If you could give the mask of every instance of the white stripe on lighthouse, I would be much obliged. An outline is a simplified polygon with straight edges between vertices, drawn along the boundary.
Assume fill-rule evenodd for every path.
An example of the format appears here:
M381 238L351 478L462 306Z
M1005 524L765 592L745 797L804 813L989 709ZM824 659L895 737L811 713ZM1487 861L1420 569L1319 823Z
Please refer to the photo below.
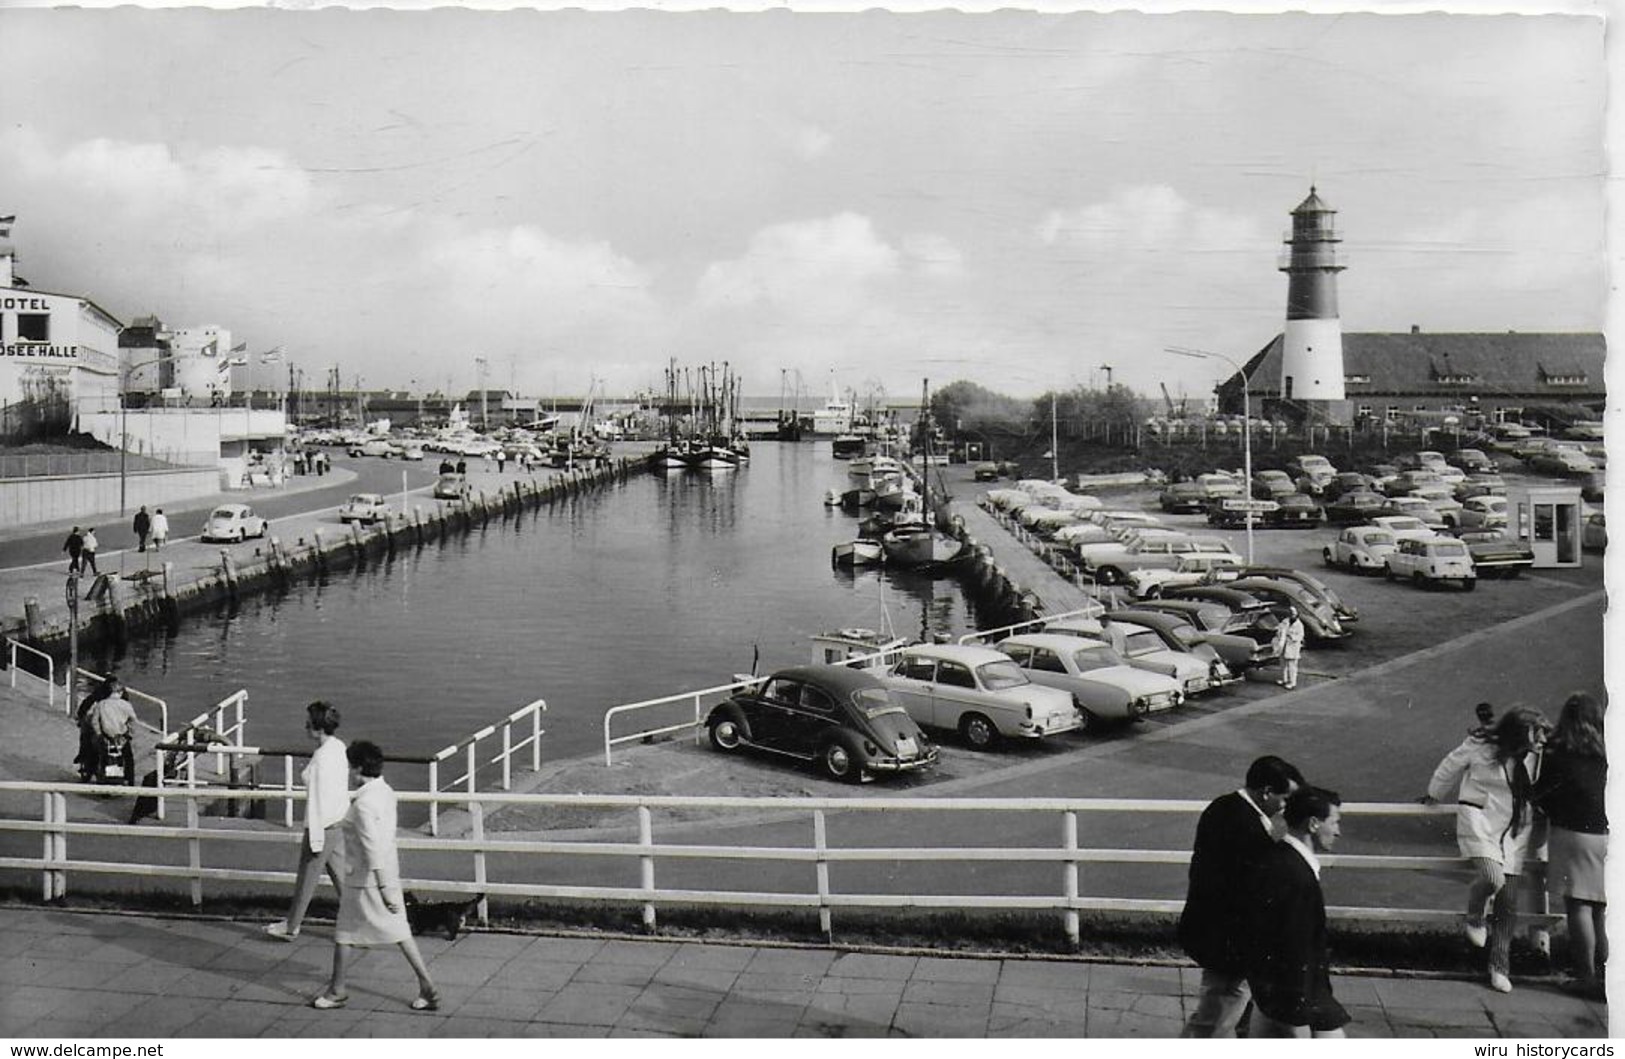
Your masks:
M1340 401L1345 399L1345 393L1341 327L1339 318L1286 320L1283 336L1281 393L1294 400Z

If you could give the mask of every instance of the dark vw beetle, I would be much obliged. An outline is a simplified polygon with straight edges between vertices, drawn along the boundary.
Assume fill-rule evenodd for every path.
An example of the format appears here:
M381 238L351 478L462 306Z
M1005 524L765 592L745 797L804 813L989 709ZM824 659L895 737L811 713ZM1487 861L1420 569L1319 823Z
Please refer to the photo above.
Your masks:
M867 774L914 770L934 766L939 752L881 680L869 673L834 664L783 669L713 708L706 722L711 742L718 750L731 751L747 746L815 762L829 777L850 782L861 782Z

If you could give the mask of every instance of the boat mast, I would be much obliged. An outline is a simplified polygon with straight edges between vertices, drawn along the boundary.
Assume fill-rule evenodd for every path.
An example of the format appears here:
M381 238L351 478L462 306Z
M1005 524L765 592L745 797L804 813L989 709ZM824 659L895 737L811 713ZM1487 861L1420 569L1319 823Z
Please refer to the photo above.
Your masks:
M1052 482L1059 482L1058 465L1057 422L1057 395L1053 389L1051 395L1052 427L1051 461L1052 465Z
M931 421L929 403L929 379L922 379L921 427L920 431L923 448L923 469L922 473L923 495L923 510L928 529L934 524L934 511L931 499L930 472L931 464Z

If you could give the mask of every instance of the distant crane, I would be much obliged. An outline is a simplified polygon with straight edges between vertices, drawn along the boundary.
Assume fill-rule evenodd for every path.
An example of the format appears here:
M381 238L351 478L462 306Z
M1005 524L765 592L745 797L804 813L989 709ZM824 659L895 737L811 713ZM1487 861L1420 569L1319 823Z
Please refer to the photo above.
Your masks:
M1182 394L1181 399L1177 407L1173 402L1165 383L1159 382L1162 394L1167 410L1168 418L1173 419L1184 419L1187 414L1187 404L1188 398Z

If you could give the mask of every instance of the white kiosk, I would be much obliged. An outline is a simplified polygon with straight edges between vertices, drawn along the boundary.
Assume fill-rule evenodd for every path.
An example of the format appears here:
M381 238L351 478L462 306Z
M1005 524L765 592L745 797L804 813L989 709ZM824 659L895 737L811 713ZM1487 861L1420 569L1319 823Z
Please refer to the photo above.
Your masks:
M1581 566L1584 514L1580 488L1575 486L1542 484L1508 486L1508 524L1512 534L1529 546L1534 554L1534 567L1545 569Z

